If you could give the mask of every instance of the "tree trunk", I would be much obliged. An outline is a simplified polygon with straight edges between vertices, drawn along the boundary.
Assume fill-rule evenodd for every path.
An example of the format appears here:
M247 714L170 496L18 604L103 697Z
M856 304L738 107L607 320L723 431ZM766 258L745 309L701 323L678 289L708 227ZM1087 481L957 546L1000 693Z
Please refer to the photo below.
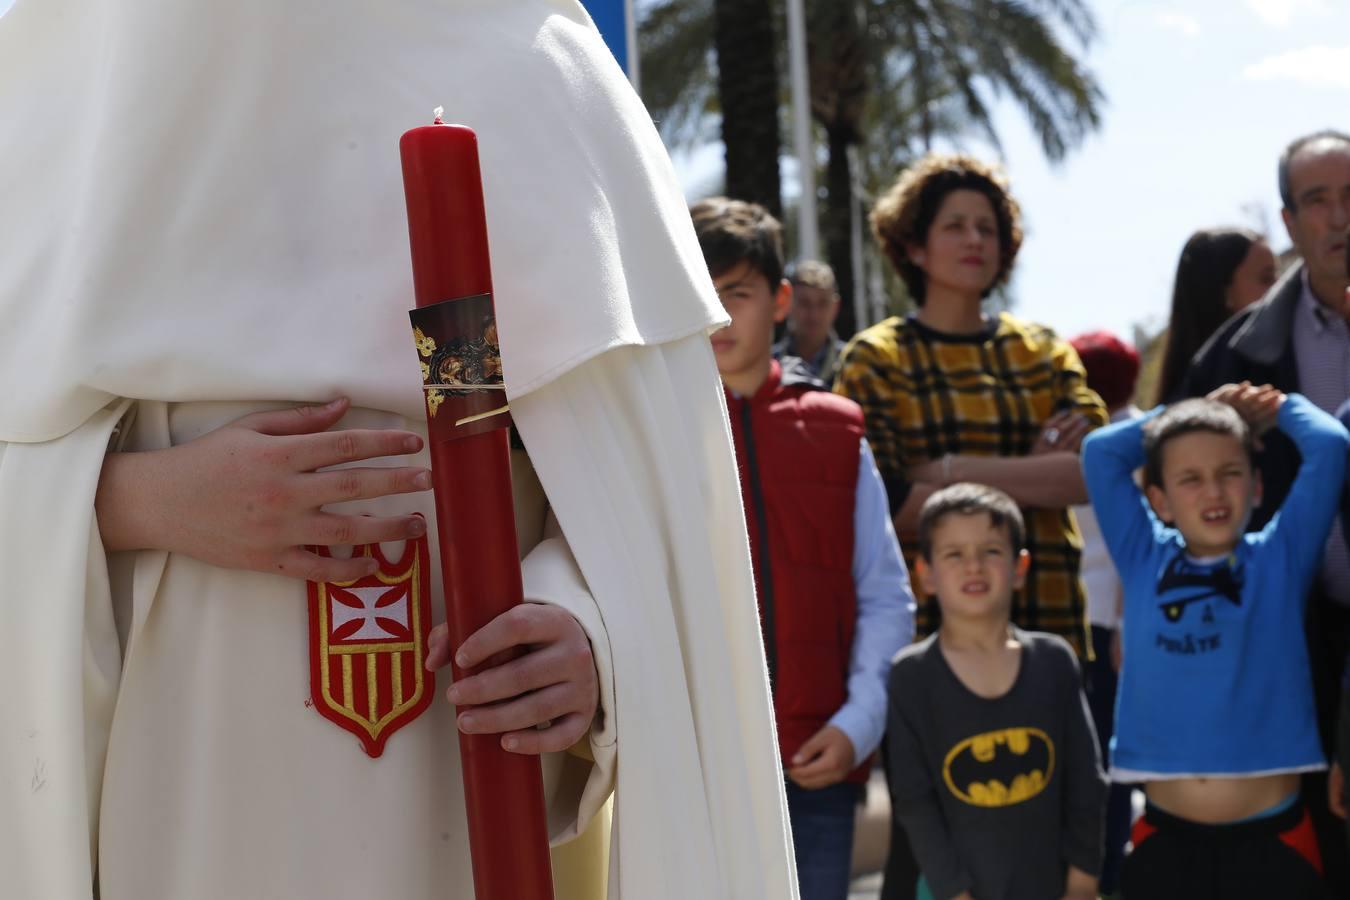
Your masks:
M726 159L726 194L733 198L761 203L781 220L782 210L779 165L780 141L778 118L779 96L771 0L715 0L715 46L718 64L718 88L722 111L722 130Z
M840 337L846 340L856 332L857 326L854 303L854 289L851 230L852 183L848 150L851 135L845 128L827 128L828 144L828 157L826 177L827 200L823 219L824 243L829 264L834 270L841 299L840 309L835 326Z

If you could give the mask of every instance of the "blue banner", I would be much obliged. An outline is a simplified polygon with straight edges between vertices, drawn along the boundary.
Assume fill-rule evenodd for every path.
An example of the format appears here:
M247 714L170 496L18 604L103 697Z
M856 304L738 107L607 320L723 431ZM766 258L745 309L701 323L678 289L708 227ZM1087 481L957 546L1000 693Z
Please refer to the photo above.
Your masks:
M628 32L626 18L627 0L582 0L583 5L587 10L623 70L631 75L629 64Z

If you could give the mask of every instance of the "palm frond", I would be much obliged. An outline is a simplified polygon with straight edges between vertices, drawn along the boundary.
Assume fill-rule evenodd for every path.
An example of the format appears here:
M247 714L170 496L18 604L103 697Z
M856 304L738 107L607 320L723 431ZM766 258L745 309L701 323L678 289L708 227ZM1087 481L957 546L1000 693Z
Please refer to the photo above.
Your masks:
M647 9L638 29L639 50L643 75L642 96L665 141L670 145L687 147L704 141L713 127L718 109L715 77L716 67L712 49L714 24L712 0L664 0Z

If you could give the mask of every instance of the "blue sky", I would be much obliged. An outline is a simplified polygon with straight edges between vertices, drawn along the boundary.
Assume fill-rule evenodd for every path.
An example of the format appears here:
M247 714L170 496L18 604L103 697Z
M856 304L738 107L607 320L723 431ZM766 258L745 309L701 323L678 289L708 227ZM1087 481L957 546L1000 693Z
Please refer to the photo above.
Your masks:
M1191 232L1207 225L1240 224L1268 232L1277 252L1290 244L1280 220L1275 168L1280 151L1294 136L1328 127L1350 130L1350 0L1188 0L1172 3L1143 0L1093 0L1101 35L1087 56L1108 96L1102 129L1055 169L1046 164L1028 128L1010 106L999 107L997 123L1013 188L1024 208L1028 235L1018 262L1015 312L1070 335L1101 326L1130 338L1137 323L1155 329L1167 320L1172 278L1180 249ZM719 148L676 163L687 190L695 194L721 157ZM991 153L974 142L966 149Z

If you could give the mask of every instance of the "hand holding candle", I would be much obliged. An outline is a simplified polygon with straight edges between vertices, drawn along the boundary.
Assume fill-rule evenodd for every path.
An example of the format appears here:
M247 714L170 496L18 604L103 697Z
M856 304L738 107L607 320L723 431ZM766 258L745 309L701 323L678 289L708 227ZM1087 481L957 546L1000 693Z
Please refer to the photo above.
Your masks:
M526 646L530 649L520 657L485 669L452 685L447 693L453 704L477 708L459 715L460 729L470 733L499 734L503 748L518 753L563 752L587 735L598 707L599 686L588 638L572 615L561 608L536 604L523 604L499 616L469 638L457 650L457 663L472 671L504 651ZM451 650L447 626L438 626L431 634L427 668L437 668L449 662Z
M410 130L400 138L417 309L411 315L427 401L429 444L450 647L459 648L469 637L521 603L523 593L513 514L505 401L492 292L485 213L475 134L467 128L442 124L438 114L436 124ZM538 758L504 751L496 735L460 732L460 748L476 900L553 900L541 770ZM452 661L455 682L473 674Z

